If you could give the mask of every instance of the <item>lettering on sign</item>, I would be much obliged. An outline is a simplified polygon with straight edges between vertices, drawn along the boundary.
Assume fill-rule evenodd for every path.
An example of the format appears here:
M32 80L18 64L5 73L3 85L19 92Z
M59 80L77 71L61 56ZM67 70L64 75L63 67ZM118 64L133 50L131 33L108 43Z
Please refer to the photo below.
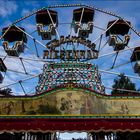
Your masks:
M44 59L69 59L67 60L76 59L97 59L98 57L98 52L99 51L95 50L96 45L90 41L90 40L74 36L70 36L70 35L66 37L62 36L61 35L60 40L55 39L47 43L46 46L47 50L44 50ZM70 49L66 49L66 51L64 48L59 50L56 50L57 47L63 47L61 46L65 44L70 45L74 45L75 43L83 45L87 47L88 48L87 50L79 49L78 50L77 44L74 48Z

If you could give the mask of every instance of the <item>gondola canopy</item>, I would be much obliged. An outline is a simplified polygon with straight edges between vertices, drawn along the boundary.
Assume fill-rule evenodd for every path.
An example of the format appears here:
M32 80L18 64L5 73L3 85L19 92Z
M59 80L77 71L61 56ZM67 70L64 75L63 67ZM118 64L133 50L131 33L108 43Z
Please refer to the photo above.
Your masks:
M119 20L106 32L106 36L109 36L111 34L116 34L124 36L126 34L128 34L130 28L129 24L130 25L132 24L128 21L125 22L124 20ZM111 21L108 23L107 28L108 28L117 20L112 20L114 21Z
M0 59L0 71L2 72L6 72L7 70L7 68L2 59L1 57Z
M133 52L131 58L130 57L131 62L138 61L140 61L140 46L138 47L136 47Z
M58 23L58 16L56 11L50 10L44 9L46 10L41 10L36 13L36 20L37 24L42 24L46 26L49 26L47 25L52 24L52 21L53 19L53 23L57 25ZM52 20L50 19L52 18Z
M20 29L21 29L24 31L25 31L25 29L20 27L18 28L21 28L19 29L15 26L11 26L9 30L8 31L6 30L10 27L6 27L2 29L2 36L6 31L8 32L4 35L3 39L4 37L4 41L13 42L18 41L22 41L26 43L27 43L27 39L26 34L22 32Z
M75 9L73 12L73 21L78 22L80 22L81 16L83 17L82 18L81 23L87 23L91 21L93 21L94 15L94 10L92 9L86 8L82 9L84 8L78 8L80 9ZM83 12L83 16L82 16L82 12Z

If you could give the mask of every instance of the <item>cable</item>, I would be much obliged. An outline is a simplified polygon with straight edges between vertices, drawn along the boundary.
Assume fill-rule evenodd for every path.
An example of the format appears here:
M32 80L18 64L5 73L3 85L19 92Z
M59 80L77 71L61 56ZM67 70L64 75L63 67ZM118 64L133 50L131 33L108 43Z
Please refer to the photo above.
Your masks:
M115 90L120 91L124 91L129 92L136 93L140 94L140 92L134 90L130 90L124 89L116 88L104 87L107 89Z
M113 68L106 69L108 70L106 71L114 69L127 64L131 62L132 61L128 61L124 63L123 63L113 67Z
M22 84L22 80L20 80L19 83L25 95L26 95L26 92Z
M33 39L36 52L37 57L39 57L38 49L36 44L35 39Z
M106 54L98 56L98 58L100 58L110 55L114 54L118 51L113 51L113 52ZM123 50L120 50L119 53L122 52L129 50L131 50L139 46L135 46L135 47L128 48Z
M84 8L82 8L82 11L80 19L80 27L81 25L82 20L83 18ZM79 33L80 28L78 28L77 36Z
M51 21L53 25L54 28L55 26L55 25L51 15L48 9L47 10L47 11L51 20ZM56 28L55 29L55 30L59 39L60 39L60 36Z
M100 51L100 49L102 41L102 36L104 35L101 34L100 38L98 51Z
M26 75L30 75L33 76L33 74L27 73L26 73L19 71L10 69L6 69L9 71L22 74Z
M37 40L32 36L25 31L20 28L19 27L15 25L15 27L16 27L28 36L36 42L45 48L47 47L39 41Z
M42 68L40 68L37 66L36 66L29 62L25 60L24 61L24 62L29 64L34 67L40 70L42 70Z
M29 94L31 95L33 90L36 88L34 87L29 91L26 93ZM34 96L34 93L33 94Z
M23 62L22 58L20 58L21 63L25 72L25 74L28 74L26 70L26 68Z
M38 77L41 73L40 74L34 75L30 77L23 79L22 82L25 81ZM15 81L17 82L14 82L10 84L2 86L0 86L0 89L3 88L13 85L17 84L18 82L19 84L19 81Z
M113 68L117 59L119 52L118 50L116 53L115 59L114 57L114 61L112 65L111 70Z
M95 25L92 26L103 31L105 31L105 29L97 26ZM59 23L59 25L68 24L73 24L71 23Z
M35 61L46 62L47 64L48 60L42 59L41 58L39 59L28 58L22 57L11 56L7 56L7 58L20 59L21 57L24 61L25 60ZM0 57L5 57L5 56L0 54Z
M108 39L105 43L105 45L104 43L100 50L100 53L107 44L108 42Z
M120 75L120 73L114 72L112 72L104 70L99 69L100 72L102 73L106 73L116 75ZM124 75L130 78L136 79L140 80L140 77L133 76L129 75Z
M114 21L105 31L101 33L101 35L100 34L99 37L96 38L93 42L94 44L99 38L100 40L100 37L102 35L103 35L115 24L117 23L119 19L118 19Z
M8 55L7 55L3 58L3 62L5 60Z

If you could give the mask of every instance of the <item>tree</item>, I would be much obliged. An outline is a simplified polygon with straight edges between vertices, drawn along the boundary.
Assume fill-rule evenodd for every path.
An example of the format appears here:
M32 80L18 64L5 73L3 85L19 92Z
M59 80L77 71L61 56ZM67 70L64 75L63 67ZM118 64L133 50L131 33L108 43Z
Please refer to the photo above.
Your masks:
M5 88L7 89L0 89L0 96L13 96L11 95L12 91L10 88L9 88Z
M136 91L136 89L135 85L128 77L123 74L125 73L120 74L115 80L114 78L114 83L112 87L113 89L111 93L114 94L128 94L131 92L119 90L116 89L120 89L131 90Z

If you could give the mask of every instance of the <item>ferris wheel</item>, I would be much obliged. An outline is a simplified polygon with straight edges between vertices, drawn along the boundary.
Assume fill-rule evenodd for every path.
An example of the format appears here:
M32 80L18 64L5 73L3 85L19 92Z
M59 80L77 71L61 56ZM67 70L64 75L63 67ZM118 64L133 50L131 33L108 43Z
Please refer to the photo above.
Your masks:
M78 4L72 4L68 5L57 5L45 7L32 12L17 20L7 27L3 27L1 34L1 39L0 68L0 82L1 96L20 95L26 95L30 96L35 94L39 94L42 92L51 90L54 88L58 88L65 87L72 88L76 85L77 88L83 87L88 88L103 94L109 89L111 89L111 83L113 83L114 77L112 76L120 75L120 73L125 73L130 78L132 78L137 84L140 79L140 47L136 40L139 40L140 34L133 26L131 22L114 13L90 6ZM12 94L9 94L11 91L8 89L12 89ZM32 23L30 27L29 22Z

